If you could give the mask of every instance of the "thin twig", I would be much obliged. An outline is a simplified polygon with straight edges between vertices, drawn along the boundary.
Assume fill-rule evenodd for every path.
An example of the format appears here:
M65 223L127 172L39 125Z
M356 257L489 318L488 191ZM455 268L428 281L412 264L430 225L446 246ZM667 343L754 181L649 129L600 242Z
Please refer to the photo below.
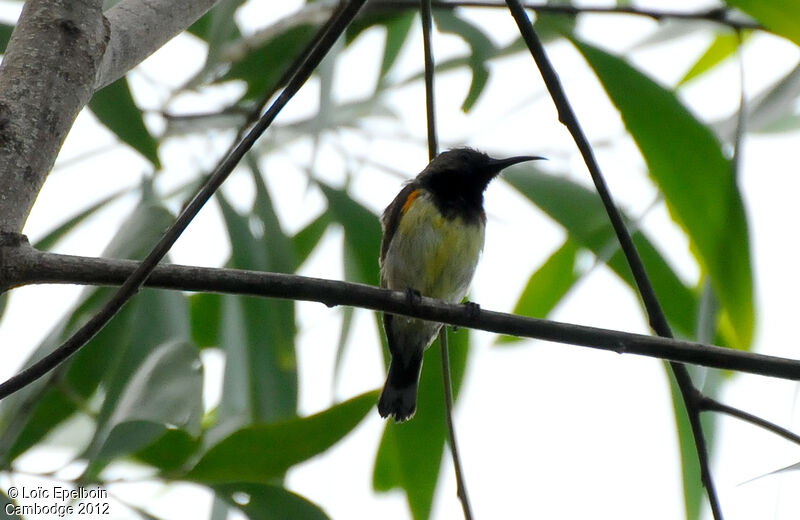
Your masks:
M359 10L365 0L351 0L344 9L336 13L336 23L330 26L317 45L299 67L281 94L234 150L220 164L191 201L181 212L153 249L105 305L57 349L0 385L0 399L12 394L46 374L76 352L101 330L139 289L156 266L200 210L224 181L288 102L302 86Z
M431 0L421 0L421 14L423 38L424 65L426 104L427 136L429 160L433 160L438 153L438 141L436 128L435 107L434 76L434 62L432 52L431 34L432 30L432 23Z
M699 405L702 411L712 411L726 414L765 429L779 436L796 444L800 445L800 436L785 428L781 427L762 418L736 408L717 401L707 396L703 396L700 401Z
M471 510L469 498L467 491L465 479L456 438L456 434L453 417L454 400L452 386L447 333L447 327L442 327L439 334L442 362L442 368L446 418L449 438L449 442L457 483L457 495L461 502L465 520L472 520L473 516Z
M611 195L589 143L568 100L558 77L524 9L518 0L505 0L540 71L558 111L559 119L570 131L582 155L617 236L635 280L646 310L651 327L660 336L672 339L673 335L637 250ZM685 366L672 362L670 365L683 398L694 439L699 462L702 482L707 492L711 509L716 520L722 520L722 513L714 484L711 476L707 444L703 433L698 402L702 395L694 386Z
M442 360L442 377L444 389L445 411L449 444L457 483L457 495L461 503L465 520L472 520L473 516L471 510L469 498L457 443L453 417L453 396L447 334L447 326L440 329L439 337ZM429 160L433 160L438 155L438 143L435 110L435 99L434 82L435 68L432 47L432 19L431 0L420 0L420 5L423 41L426 105L427 137Z
M541 13L574 16L585 14L618 15L630 15L648 18L658 21L672 19L688 21L705 21L725 25L737 29L747 29L769 31L769 29L750 19L737 19L730 16L731 10L723 7L694 11L661 10L627 6L596 6L584 5L580 6L565 4L547 4L524 2L522 7ZM499 1L461 0L434 0L431 5L435 9L453 9L462 7L473 8L505 8L506 4ZM374 0L369 5L369 9L406 9L416 7L418 0Z

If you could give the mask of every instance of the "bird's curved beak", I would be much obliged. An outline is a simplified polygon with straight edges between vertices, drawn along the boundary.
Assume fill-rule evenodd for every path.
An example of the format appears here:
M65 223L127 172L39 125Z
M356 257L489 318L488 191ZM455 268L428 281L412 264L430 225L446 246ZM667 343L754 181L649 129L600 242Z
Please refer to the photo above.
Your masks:
M518 163L536 160L546 160L546 157L536 156L516 156L508 158L500 159L496 159L492 158L490 161L490 168L498 173L502 170L508 167Z

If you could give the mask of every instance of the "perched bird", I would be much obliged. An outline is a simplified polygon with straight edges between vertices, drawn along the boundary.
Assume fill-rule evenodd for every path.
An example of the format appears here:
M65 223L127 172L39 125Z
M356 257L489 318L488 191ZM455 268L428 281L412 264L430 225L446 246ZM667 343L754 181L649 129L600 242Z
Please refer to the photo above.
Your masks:
M404 187L382 214L383 237L380 254L381 283L383 287L458 303L464 298L473 277L484 243L486 215L483 206L483 194L488 185L504 168L518 163L543 158L532 156L520 156L496 160L486 154L470 148L457 148L442 153L432 160L424 170ZM417 392L424 351L431 345L442 324L384 313L383 320L389 348L392 358L386 382L378 403L378 411L383 418L391 416L398 422L410 419L416 411Z

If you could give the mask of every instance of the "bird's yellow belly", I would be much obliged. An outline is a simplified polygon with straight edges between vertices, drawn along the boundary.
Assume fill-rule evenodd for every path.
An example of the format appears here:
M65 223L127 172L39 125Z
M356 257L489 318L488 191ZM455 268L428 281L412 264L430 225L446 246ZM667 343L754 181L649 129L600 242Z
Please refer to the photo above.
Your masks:
M448 219L442 215L427 195L423 194L413 201L401 219L387 251L382 268L383 283L388 288L400 290L411 288L424 295L453 302L460 302L466 294L474 274L484 243L485 227L482 221L468 223L459 217Z

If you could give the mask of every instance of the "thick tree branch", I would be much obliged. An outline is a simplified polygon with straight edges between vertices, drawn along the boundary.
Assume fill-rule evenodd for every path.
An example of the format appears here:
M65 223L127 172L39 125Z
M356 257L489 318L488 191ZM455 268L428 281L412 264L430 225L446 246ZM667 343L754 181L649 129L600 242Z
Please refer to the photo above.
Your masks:
M99 89L117 80L179 33L187 28L216 4L220 0L123 0L110 9L106 14L110 27L110 39L95 79L94 89Z
M28 0L8 44L0 70L0 232L20 232L37 196L78 113L86 104L94 91L95 74L106 47L109 35L108 24L101 11L102 0Z
M145 285L154 288L234 294L319 302L328 306L347 305L414 317L497 333L570 344L621 353L640 355L791 380L800 380L800 361L758 354L698 343L556 322L491 311L474 309L425 297L410 306L405 292L388 290L362 284L284 274L242 270L174 265L160 265L154 270ZM38 251L23 243L0 248L0 292L23 285L50 283L118 286L141 264L135 261L73 256Z

